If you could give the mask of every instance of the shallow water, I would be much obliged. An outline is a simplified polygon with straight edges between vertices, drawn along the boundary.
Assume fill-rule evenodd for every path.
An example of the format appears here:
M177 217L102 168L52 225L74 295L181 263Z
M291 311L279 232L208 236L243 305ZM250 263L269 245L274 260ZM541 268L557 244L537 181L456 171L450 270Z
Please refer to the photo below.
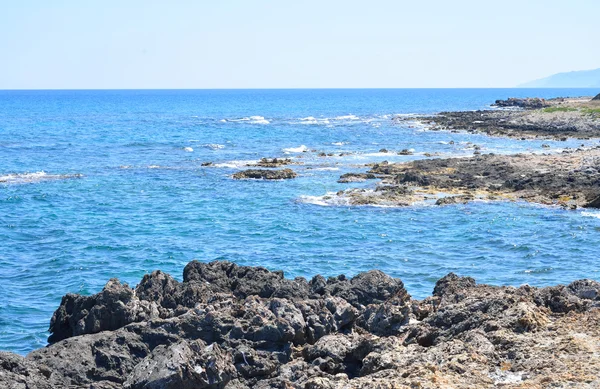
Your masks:
M392 115L482 109L499 97L593 95L591 90L550 90L504 89L428 90L271 90L185 91L0 91L0 241L0 349L24 353L46 344L48 322L61 297L68 292L90 294L99 291L108 279L115 276L135 286L143 274L159 268L180 279L184 265L192 259L207 261L220 259L284 270L287 277L347 274L378 268L403 280L413 297L429 296L436 280L451 271L475 277L479 282L508 285L566 283L583 277L599 279L597 260L600 244L600 212L564 210L518 203L476 203L443 207L421 206L401 208L322 206L318 198L326 193L357 186L374 187L374 183L340 184L335 181L346 171L366 171L362 164L378 161L407 161L435 151L443 156L472 155L471 143L481 145L483 153L548 152L540 146L545 142L553 149L599 144L598 140L557 142L503 139L470 134L426 131L410 122L393 124ZM233 181L229 175L262 157L289 157L303 165L291 166L300 176L290 181ZM390 150L415 149L412 157L378 152L383 148ZM319 157L318 152L333 153L335 157ZM201 167L210 160L215 166Z

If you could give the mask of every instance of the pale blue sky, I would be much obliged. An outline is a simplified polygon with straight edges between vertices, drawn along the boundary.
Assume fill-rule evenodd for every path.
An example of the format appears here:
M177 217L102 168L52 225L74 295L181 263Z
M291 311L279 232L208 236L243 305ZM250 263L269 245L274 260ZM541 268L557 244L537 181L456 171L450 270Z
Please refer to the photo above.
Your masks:
M504 0L500 1L464 0L275 1L227 0L196 1L106 0L102 1L46 0L0 0L0 89L125 88L241 88L410 87L507 87L562 71L599 68L600 0Z

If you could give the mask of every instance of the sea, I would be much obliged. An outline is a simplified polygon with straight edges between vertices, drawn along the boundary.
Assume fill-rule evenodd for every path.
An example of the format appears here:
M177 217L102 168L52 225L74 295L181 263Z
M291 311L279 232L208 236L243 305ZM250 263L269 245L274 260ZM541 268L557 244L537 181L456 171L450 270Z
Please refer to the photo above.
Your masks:
M450 272L474 277L478 282L499 285L553 285L583 278L600 279L598 260L600 249L600 211L564 209L518 202L480 202L440 207L427 203L406 207L349 206L334 200L327 194L354 187L375 188L376 182L338 184L340 174L367 171L366 164L383 161L396 162L435 157L470 156L478 144L482 153L539 153L600 144L599 139L558 141L509 139L460 132L432 131L412 120L413 116L452 110L487 110L496 99L533 96L546 97L595 95L597 90L575 89L284 89L280 90L120 90L0 91L0 350L23 354L46 345L49 322L65 293L96 294L113 276L134 287L144 274L160 269L181 280L183 267L191 260L207 261L220 260L284 271L286 277L350 275L376 268L401 279L414 299L429 296L437 280ZM293 159L298 178L283 181L233 180L231 175L264 157ZM402 149L412 150L412 155L396 155Z

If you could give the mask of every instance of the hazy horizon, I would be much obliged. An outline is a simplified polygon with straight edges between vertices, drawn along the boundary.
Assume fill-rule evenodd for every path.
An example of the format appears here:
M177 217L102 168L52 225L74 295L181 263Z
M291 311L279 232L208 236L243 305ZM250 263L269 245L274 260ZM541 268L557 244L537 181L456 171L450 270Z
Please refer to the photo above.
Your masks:
M422 4L377 0L366 5L357 1L332 1L325 4L312 0L299 4L286 4L264 1L200 4L186 0L169 6L157 1L135 0L122 4L113 0L94 5L69 0L48 4L39 0L25 0L16 4L5 5L0 18L0 49L4 56L0 64L0 89L12 90L245 89L372 89L453 88L509 88L556 73L600 67L600 51L592 50L600 4L591 0L576 0L567 7L560 1L506 1L500 6L467 0L450 3L438 0Z

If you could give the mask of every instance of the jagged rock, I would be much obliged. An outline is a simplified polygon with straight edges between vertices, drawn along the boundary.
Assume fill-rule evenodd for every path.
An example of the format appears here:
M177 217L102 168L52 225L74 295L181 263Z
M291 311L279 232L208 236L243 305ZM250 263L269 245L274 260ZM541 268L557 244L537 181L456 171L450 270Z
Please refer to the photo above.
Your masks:
M592 100L595 101L600 101L600 94L599 94L595 96Z
M340 183L344 183L363 182L370 179L376 179L376 175L369 173L346 173L342 175L341 175L337 182Z
M151 354L136 365L124 384L124 388L129 389L224 389L228 382L237 374L229 355L224 352L215 343L208 346L203 342L198 340L191 343L181 341L169 346L161 345L156 347Z
M159 271L146 275L134 290L112 279L101 292L92 296L66 295L53 319L52 344L23 357L0 352L0 386L10 388L39 388L72 387L105 389L128 388L212 388L235 389L260 388L342 388L403 387L440 388L440 383L459 388L490 388L519 377L518 383L530 387L546 387L549 382L558 387L596 387L600 385L597 373L600 363L598 344L600 337L600 282L586 280L545 288L488 286L451 273L437 282L432 296L422 300L411 300L401 281L378 271L364 272L352 278L316 276L309 282L301 278L289 281L282 273L220 261L209 263L193 261L186 266L182 283Z
M291 179L297 177L297 174L293 170L289 169L275 170L253 169L249 169L233 174L232 178L237 179L257 179L274 180Z
M497 100L493 106L504 107L518 107L528 109L537 109L547 107L552 105L544 99L540 98L510 98L506 100Z
M474 197L469 195L460 195L456 196L449 196L443 197L437 200L435 204L439 206L445 205L458 204L466 204L474 199Z
M261 158L261 160L255 163L246 165L247 166L256 166L270 168L274 168L293 164L297 164L290 159L288 158L275 158L271 159L265 158Z
M600 208L600 196L593 198L592 200L582 206L585 208Z
M89 297L72 294L64 296L59 307L55 312L50 323L50 330L52 334L48 341L52 343L73 336L117 329L127 324L151 318L157 314L149 303L139 301L134 295L134 291L126 284L122 284L116 279L111 279L100 293Z

